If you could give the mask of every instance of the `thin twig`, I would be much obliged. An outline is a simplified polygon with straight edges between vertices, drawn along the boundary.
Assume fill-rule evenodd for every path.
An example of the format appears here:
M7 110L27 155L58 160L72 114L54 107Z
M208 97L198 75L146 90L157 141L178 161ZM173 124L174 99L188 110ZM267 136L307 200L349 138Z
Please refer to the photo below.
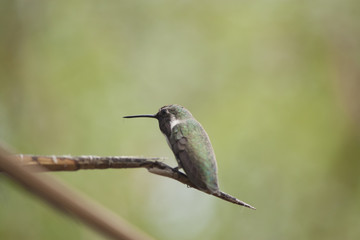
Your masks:
M22 166L19 163L18 158L16 158L0 146L0 171L6 174L16 182L23 186L32 193L38 196L50 204L65 212L77 218L110 237L117 239L126 239L131 240L144 239L153 239L140 230L128 223L124 220L89 199L82 196L77 192L70 189L60 182L48 175L39 175ZM32 166L33 170L38 171L43 171L41 166Z
M186 175L178 170L158 161L163 159L161 158L129 157L125 156L108 156L104 157L98 156L70 156L66 155L62 156L54 156L56 155L49 156L27 155L20 154L16 156L23 165L30 167L39 165L44 167L50 171L74 171L82 169L96 169L119 168L146 168L151 173L174 179L195 189L202 191L190 182ZM253 209L256 209L248 204L224 192L220 191L219 194L213 194L206 192L204 193L210 194L226 201Z

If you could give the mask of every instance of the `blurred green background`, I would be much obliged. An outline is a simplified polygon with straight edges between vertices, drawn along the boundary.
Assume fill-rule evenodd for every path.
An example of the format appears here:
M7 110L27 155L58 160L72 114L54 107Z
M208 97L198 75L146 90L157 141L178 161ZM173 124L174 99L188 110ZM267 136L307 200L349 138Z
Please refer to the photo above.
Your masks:
M167 165L177 166L173 155L159 129L156 121L147 119L130 120L122 119L123 115L155 113L161 106L176 103L187 107L208 132L217 156L221 189L257 207L254 211L231 204L189 188L175 181L150 174L143 169L121 170L103 170L50 173L139 227L157 239L360 239L360 197L360 2L356 0L284 1L280 0L238 1L26 1L1 0L0 6L0 139L18 153L40 154L165 156ZM103 236L43 203L1 174L0 179L0 239L103 239Z

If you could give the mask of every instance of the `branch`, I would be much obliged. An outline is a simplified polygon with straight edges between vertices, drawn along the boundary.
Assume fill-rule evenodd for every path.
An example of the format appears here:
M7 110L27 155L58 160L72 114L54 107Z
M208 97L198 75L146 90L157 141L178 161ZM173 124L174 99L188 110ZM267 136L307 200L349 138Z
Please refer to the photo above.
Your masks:
M41 165L50 171L74 171L82 169L96 169L119 168L146 168L151 173L166 177L171 178L198 190L202 191L190 182L187 176L178 170L158 161L163 159L161 158L129 157L125 156L111 156L107 157L93 156L48 156L26 155L20 154L16 156L23 165L30 167ZM217 194L212 194L206 191L205 193L215 196L226 201L253 209L256 209L248 204L226 193L221 191Z
M15 181L23 186L32 193L38 196L50 204L70 215L76 217L101 232L114 239L126 239L131 240L144 239L153 239L140 230L126 222L125 220L120 218L101 206L73 191L60 182L48 175L39 175L22 166L19 163L16 158L0 146L0 171L4 172ZM42 171L43 168L39 166L32 166L33 170L38 171Z

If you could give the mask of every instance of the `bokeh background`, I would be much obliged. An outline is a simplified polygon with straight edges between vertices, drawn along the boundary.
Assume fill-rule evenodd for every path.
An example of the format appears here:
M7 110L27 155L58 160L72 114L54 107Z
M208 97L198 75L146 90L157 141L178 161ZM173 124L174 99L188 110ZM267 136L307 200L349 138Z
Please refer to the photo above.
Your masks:
M287 0L231 1L49 1L1 0L0 6L0 139L18 153L39 154L167 156L166 164L177 166L174 158L154 119L121 119L125 115L154 113L163 105L178 103L188 108L208 132L217 156L221 189L257 207L254 211L231 204L189 188L175 181L150 174L143 169L109 170L49 173L123 217L157 239L360 239L360 197L360 2L356 0L317 0L295 1ZM0 239L105 239L101 235L79 222L50 207L5 177L0 175Z

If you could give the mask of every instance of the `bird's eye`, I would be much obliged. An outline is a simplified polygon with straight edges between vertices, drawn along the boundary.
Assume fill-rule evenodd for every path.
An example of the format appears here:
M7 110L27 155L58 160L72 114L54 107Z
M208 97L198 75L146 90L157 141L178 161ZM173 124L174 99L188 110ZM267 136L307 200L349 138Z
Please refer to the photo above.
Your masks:
M164 109L162 111L161 109L161 114L164 115L168 112Z

